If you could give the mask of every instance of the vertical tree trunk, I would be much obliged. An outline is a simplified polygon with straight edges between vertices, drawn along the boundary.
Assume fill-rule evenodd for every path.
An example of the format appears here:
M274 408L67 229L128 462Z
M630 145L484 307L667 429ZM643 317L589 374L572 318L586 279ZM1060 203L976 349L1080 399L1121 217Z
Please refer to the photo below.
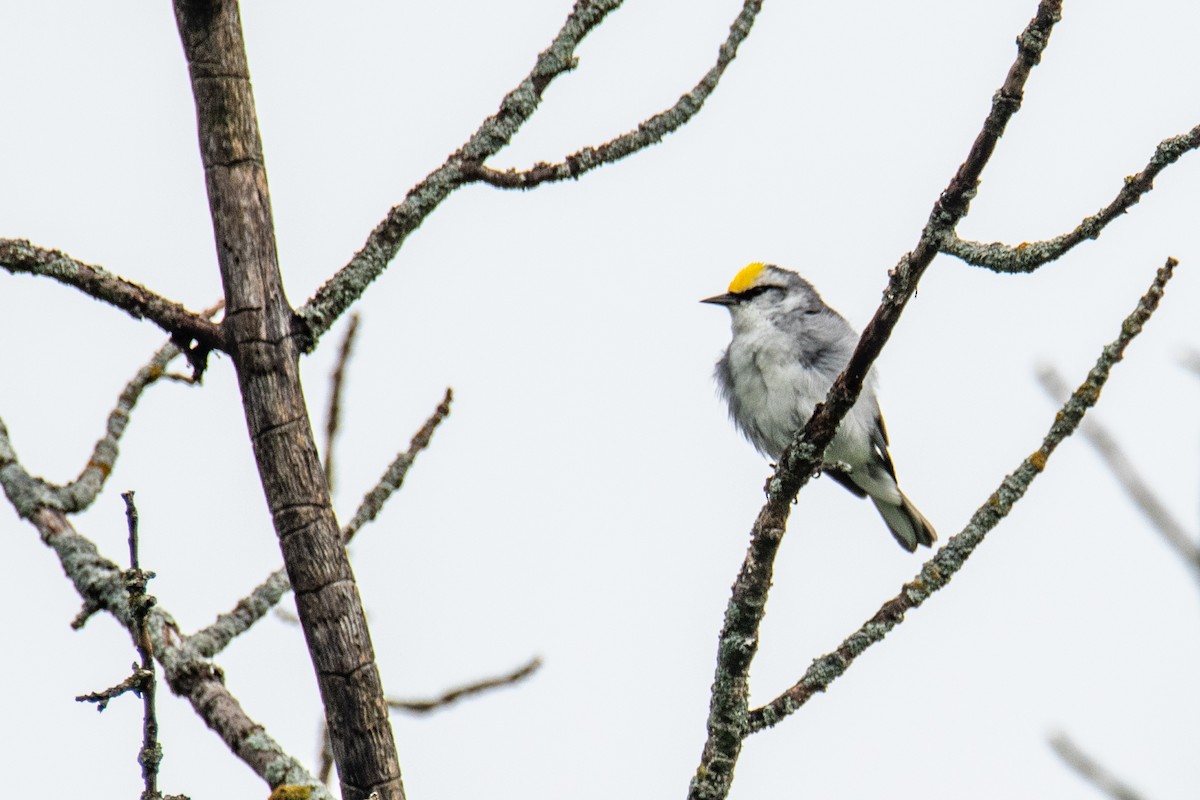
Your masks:
M298 351L293 335L293 312L284 294L278 264L264 162L236 0L175 0L176 17L189 68L197 110L199 139L226 302L224 327L239 382L254 453L318 679L345 800L358 800L377 790L384 800L402 800L403 792L393 736L362 605L331 504L298 375Z

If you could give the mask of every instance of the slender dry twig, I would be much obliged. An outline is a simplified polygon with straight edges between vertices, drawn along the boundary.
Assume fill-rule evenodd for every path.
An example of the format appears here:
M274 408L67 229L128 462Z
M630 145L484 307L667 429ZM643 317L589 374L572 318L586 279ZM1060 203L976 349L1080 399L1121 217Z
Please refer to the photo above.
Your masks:
M149 611L155 604L155 598L145 593L146 585L155 574L141 569L139 560L138 515L132 490L121 493L125 503L129 537L130 569L125 572L124 577L129 597L135 641L141 663L137 671L142 677L140 689L144 705L143 728L143 743L138 759L143 771L144 789L141 800L154 800L158 797L157 782L158 769L162 759L162 748L158 741L158 727L155 704L156 694L156 678L152 644L146 622Z
M578 178L590 170L622 159L656 143L688 122L702 107L709 96L716 88L725 70L736 56L738 47L748 35L762 4L761 0L746 0L740 13L731 26L729 36L719 49L717 62L688 93L684 94L674 106L643 121L635 129L596 147L585 147L558 163L540 162L525 170L497 170L485 166L480 162L469 162L463 166L468 178L506 189L530 189L540 184Z
M1065 763L1096 788L1114 800L1142 800L1142 795L1131 788L1084 752L1066 734L1053 734L1049 739L1049 744Z
M156 672L148 617L156 602L154 597L145 593L148 582L155 574L141 569L139 561L138 515L131 490L122 494L126 509L130 563L130 568L121 574L127 596L130 619L130 629L141 662L133 664L133 673L119 684L101 692L76 697L78 702L96 702L98 711L103 711L114 697L129 691L139 695L143 701L143 740L138 759L143 775L144 789L141 796L142 800L162 800L157 788L158 769L162 759L162 748L158 741L158 728L156 706Z
M974 514L966 526L932 558L923 565L918 575L834 651L817 658L798 682L771 702L748 714L747 734L774 725L795 711L847 670L854 660L902 621L906 612L921 605L935 592L946 585L988 533L1011 509L1045 467L1050 456L1061 442L1075 431L1089 408L1095 405L1114 365L1122 359L1127 346L1139 333L1156 308L1177 263L1174 259L1168 259L1135 309L1124 321L1118 338L1106 346L1085 380L1060 410L1039 448L1002 481L999 487Z
M530 676L542 666L541 658L535 657L525 664L509 673L499 676L479 680L447 691L435 698L420 700L411 699L405 700L388 698L388 706L393 710L422 714L445 708L461 699L497 688L516 684ZM322 744L319 756L318 776L323 782L328 782L332 771L333 761L327 726L322 725Z
M541 659L535 656L529 662L506 674L473 682L448 690L436 698L421 700L409 699L405 700L388 698L389 708L415 713L428 713L448 706L464 698L497 688L518 683L536 672L542 665Z
M775 559L795 497L823 462L823 455L841 420L858 398L869 368L885 344L926 268L938 252L938 244L967 213L982 173L1009 121L1020 107L1024 85L1047 44L1051 30L1061 15L1061 0L1042 0L1032 21L1017 39L1018 53L965 160L937 202L914 250L905 255L893 270L883 303L867 325L847 366L782 458L768 485L768 499L753 525L750 546L732 590L720 636L707 728L708 734L698 769L689 786L689 800L715 800L727 796L744 737L749 733L748 672L758 645L758 630L763 616Z
M1200 579L1200 549L1193 536L1175 517L1143 478L1139 470L1121 448L1112 434L1096 418L1088 418L1080 429L1084 438L1093 446L1133 503L1191 569ZM1068 392L1063 376L1051 367L1045 367L1038 371L1038 379L1048 395L1056 401Z
M1028 273L1060 257L1081 242L1097 238L1107 225L1124 214L1153 188L1153 181L1162 170L1174 163L1185 154L1200 147L1200 124L1186 133L1164 140L1159 143L1147 165L1141 172L1125 178L1122 187L1114 199L1097 214L1087 217L1073 230L1052 239L1013 246L998 242L983 243L961 239L955 235L947 235L940 244L942 252L955 256L970 264L1002 273Z
M359 314L351 314L333 373L330 379L330 399L326 423L326 433L324 467L327 482L331 495L334 490L334 457L335 445L341 419L341 401L347 365L351 356L360 320Z
M201 363L209 351L225 349L225 339L221 325L209 321L207 316L189 311L181 305L160 296L142 286L112 274L99 267L78 261L58 251L41 248L21 239L0 239L0 266L14 274L21 273L46 276L76 288L88 295L125 311L137 319L148 318L171 335L173 340L186 352L195 370L197 360Z

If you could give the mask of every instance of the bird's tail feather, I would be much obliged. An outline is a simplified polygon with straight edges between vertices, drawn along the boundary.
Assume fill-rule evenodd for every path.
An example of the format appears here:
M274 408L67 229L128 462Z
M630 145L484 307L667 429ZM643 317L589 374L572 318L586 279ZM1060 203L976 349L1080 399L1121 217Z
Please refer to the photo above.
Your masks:
M938 536L931 524L901 491L899 505L887 503L872 497L873 502L895 538L907 551L914 552L919 544L930 548Z

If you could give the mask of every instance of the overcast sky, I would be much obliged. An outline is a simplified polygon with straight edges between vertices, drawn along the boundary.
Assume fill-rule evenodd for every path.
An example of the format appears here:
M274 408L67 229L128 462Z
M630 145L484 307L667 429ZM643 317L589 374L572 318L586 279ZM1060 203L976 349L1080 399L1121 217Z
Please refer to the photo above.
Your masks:
M1035 0L803 3L770 1L704 112L656 147L576 181L521 194L479 186L458 191L414 235L357 308L364 320L348 386L335 503L344 520L451 385L456 405L399 495L351 549L388 693L420 698L541 656L546 666L528 682L423 718L393 717L406 788L411 799L682 797L701 752L718 628L770 467L729 425L710 375L730 332L725 310L701 305L750 260L798 268L858 328L871 316L895 261L915 244L932 204L965 154L1011 61ZM1046 746L1047 735L1061 729L1151 799L1194 796L1200 693L1200 601L1193 578L1133 508L1081 438L1064 444L1030 492L949 585L796 716L746 742L732 797L1097 797ZM1097 411L1188 528L1198 528L1200 382L1179 361L1200 340L1199 154L1166 170L1151 194L1101 236L1031 276L999 276L939 256L879 362L882 400L901 486L947 539L1041 440L1055 413L1033 374L1048 363L1077 385L1169 254L1182 262L1161 309L1115 371ZM433 3L247 3L244 20L286 288L298 305L349 259L390 206L461 143L524 76L570 10L569 0ZM199 310L221 296L187 78L169 2L4 3L0 55L0 234L69 252ZM1014 243L1055 236L1106 204L1163 140L1200 123L1199 10L1184 0L1070 2L959 232L973 239ZM159 385L141 401L106 493L74 522L110 559L125 559L122 490L136 489L151 590L187 632L207 624L281 563L248 444L230 361L214 358L202 389ZM72 698L119 682L134 656L128 637L107 617L70 631L80 601L34 530L3 504L0 519L8 578L2 584L5 784L13 796L135 796L141 704L122 697L101 715ZM59 482L79 473L122 386L165 338L159 330L48 280L0 273L0 414L27 469ZM492 165L522 167L607 140L671 104L711 66L739 0L632 0L579 48L579 70L554 82L539 113ZM922 563L896 546L872 507L825 479L803 492L782 548L752 681L754 703L770 701L900 589ZM247 712L298 758L315 760L320 706L300 630L270 617L216 659ZM267 790L177 697L162 693L163 789L197 798L266 797ZM314 421L321 425L340 324L302 368Z

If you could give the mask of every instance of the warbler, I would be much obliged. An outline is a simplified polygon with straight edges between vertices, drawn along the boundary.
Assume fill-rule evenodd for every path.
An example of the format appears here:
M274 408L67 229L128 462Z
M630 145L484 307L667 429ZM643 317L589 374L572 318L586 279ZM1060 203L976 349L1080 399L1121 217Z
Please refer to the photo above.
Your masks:
M715 377L734 423L759 451L778 461L797 431L805 425L851 357L859 336L842 316L825 304L813 286L797 273L756 261L739 270L725 293L701 301L727 307L732 317L732 341L716 366ZM898 487L894 467L888 451L888 437L876 397L876 379L872 368L857 401L843 419L825 454L825 461L834 465L824 471L856 496L870 497L897 542L911 553L918 545L931 546L936 539L935 529Z

